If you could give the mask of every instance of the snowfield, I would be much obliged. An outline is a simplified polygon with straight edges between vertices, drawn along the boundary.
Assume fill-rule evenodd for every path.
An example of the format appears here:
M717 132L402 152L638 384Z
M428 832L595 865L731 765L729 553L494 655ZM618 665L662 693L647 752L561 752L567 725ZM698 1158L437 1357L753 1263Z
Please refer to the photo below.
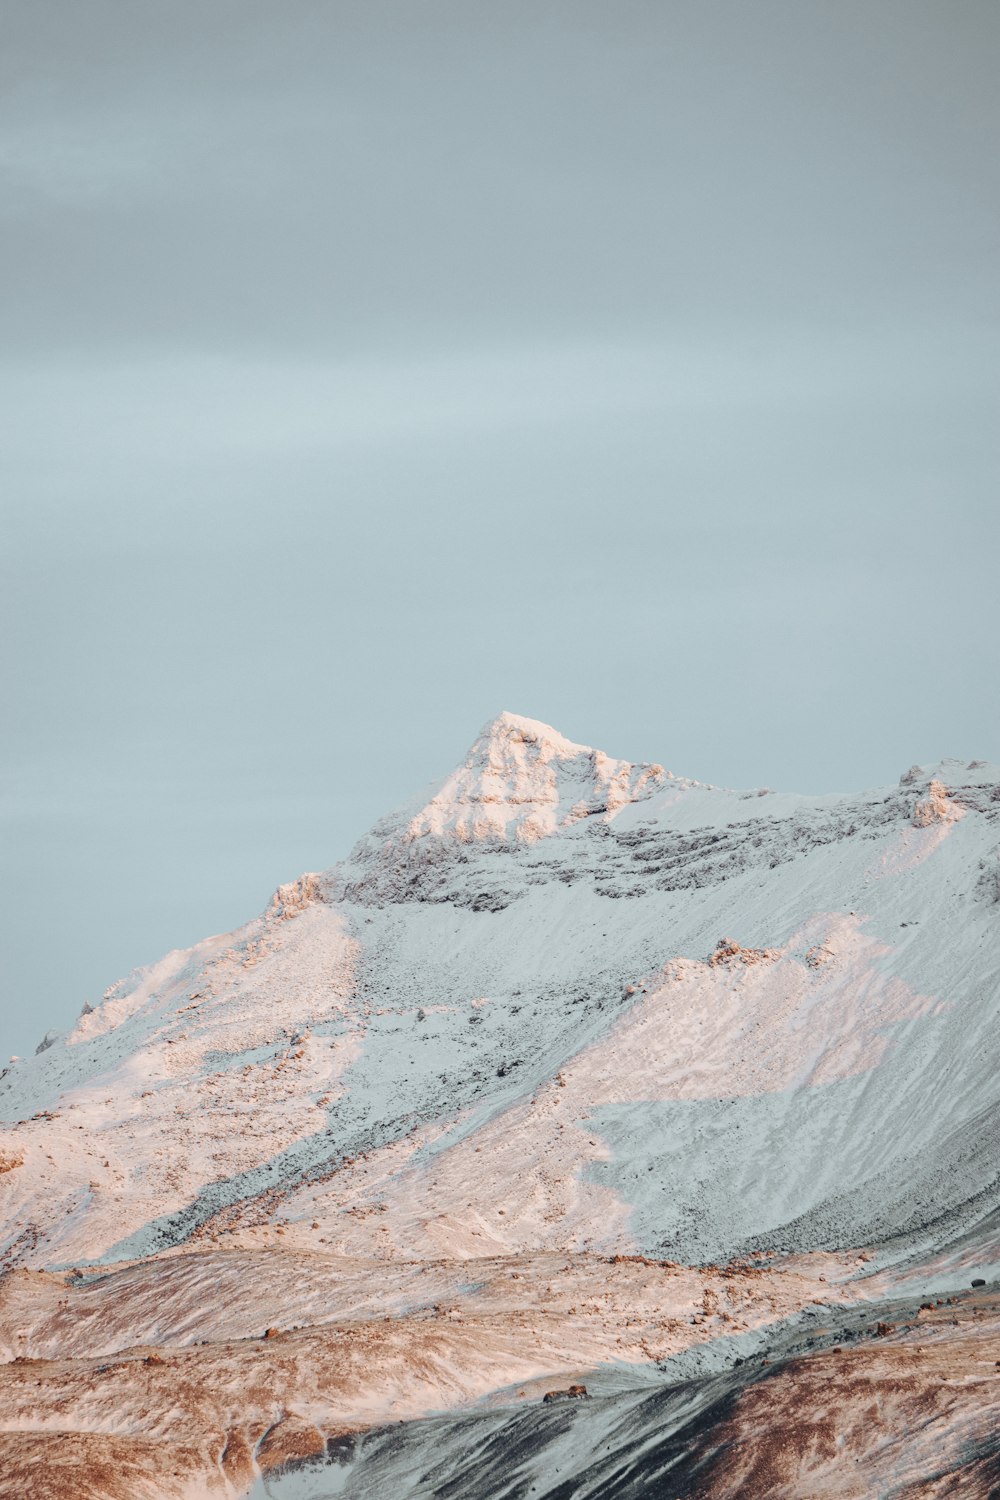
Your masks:
M1000 1329L993 1284L1000 1273L1000 955L1000 767L953 761L907 771L894 789L822 798L722 790L573 744L544 724L504 713L483 730L461 766L423 798L380 821L343 863L280 888L263 916L131 975L0 1079L0 1381L0 1494L37 1497L324 1495L988 1495L1000 1476L996 1424L1000 1369L979 1352ZM743 1489L715 1455L722 1434L739 1448ZM541 1393L577 1380L588 1398L542 1407ZM853 1415L882 1380L878 1422Z

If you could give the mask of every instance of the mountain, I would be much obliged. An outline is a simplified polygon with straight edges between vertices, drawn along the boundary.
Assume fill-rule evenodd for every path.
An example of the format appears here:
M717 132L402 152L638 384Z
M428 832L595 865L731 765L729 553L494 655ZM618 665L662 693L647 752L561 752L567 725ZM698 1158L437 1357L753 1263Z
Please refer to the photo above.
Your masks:
M279 888L263 916L131 975L0 1077L0 1468L18 1496L511 1496L993 1494L999 1481L1000 1069L1000 767L954 761L908 770L893 789L821 798L724 790L575 744L540 722L504 713L483 729L462 765L427 795L377 823L342 863ZM541 1403L545 1390L573 1384L589 1395Z

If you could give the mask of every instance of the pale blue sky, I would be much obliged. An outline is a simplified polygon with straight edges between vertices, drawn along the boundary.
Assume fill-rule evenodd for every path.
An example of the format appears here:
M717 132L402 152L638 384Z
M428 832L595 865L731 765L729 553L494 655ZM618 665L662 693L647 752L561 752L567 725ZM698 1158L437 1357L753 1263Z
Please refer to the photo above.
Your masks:
M992 0L871 0L389 4L299 0L8 0L0 17L4 647L4 941L0 1055L26 1051L131 966L253 915L278 882L334 862L377 815L456 763L482 722L502 708L549 720L570 737L719 783L824 791L893 781L913 760L1000 755L997 680L997 190L1000 11Z

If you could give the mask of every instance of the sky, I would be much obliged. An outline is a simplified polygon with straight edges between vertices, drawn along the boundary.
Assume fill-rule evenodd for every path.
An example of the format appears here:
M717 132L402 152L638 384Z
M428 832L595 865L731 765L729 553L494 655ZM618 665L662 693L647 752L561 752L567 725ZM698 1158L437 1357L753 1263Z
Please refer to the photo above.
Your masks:
M376 817L458 763L482 724L503 709L545 720L573 739L718 784L822 792L893 783L907 766L951 755L1000 759L997 608L999 9L994 0L502 0L87 0L5 0L0 10L0 549L3 661L0 1059L28 1052L133 966L249 919L280 882L338 860Z

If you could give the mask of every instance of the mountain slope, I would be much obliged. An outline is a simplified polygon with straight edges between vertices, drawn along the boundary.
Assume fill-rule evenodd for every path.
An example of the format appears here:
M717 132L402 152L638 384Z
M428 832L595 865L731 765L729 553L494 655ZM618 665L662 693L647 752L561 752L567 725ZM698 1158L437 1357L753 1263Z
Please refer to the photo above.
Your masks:
M160 1458L147 1458L152 1493L208 1493L206 1473L239 1492L260 1469L262 1435L297 1402L295 1378L235 1469L204 1434L231 1431L245 1391L244 1345L258 1362L268 1321L317 1329L389 1316L423 1348L426 1317L480 1318L479 1266L506 1266L519 1284L474 1353L386 1399L361 1377L331 1405L309 1397L311 1431L372 1426L396 1410L411 1417L565 1370L633 1369L748 1337L821 1299L835 1306L998 1274L1000 1085L995 1039L1000 997L1000 769L977 763L911 769L892 790L818 798L726 791L577 746L543 724L504 713L481 732L464 763L426 797L380 821L342 864L280 888L264 916L122 980L74 1028L0 1078L1 1347L10 1359L79 1360L146 1345L224 1359L235 1407L189 1416L187 1434L165 1431L166 1450L198 1431L197 1453L171 1491ZM137 1424L105 1403L90 1425L83 1396L61 1395L78 1430L121 1439ZM702 1266L740 1262L747 1294L727 1302ZM619 1292L627 1256L647 1257L649 1285ZM295 1267L293 1296L272 1275L275 1255ZM551 1319L554 1255L568 1290ZM596 1287L603 1278L621 1307L611 1312ZM498 1351L513 1333L531 1356ZM218 1319L247 1290L245 1314Z

